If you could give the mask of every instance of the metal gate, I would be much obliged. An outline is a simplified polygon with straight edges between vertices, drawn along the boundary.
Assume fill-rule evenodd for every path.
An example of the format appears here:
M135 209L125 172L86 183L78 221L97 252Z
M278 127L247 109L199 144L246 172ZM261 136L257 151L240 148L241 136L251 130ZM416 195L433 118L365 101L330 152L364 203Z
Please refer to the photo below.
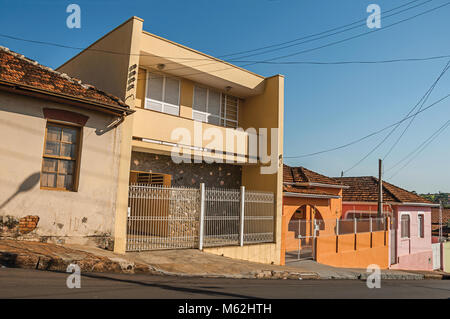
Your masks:
M441 268L441 243L436 243L432 244L432 250L433 266L433 270L437 270Z
M198 246L200 206L200 193L199 189L189 188L172 188L134 184L129 186L129 198L127 228L127 251L136 251L161 249L194 248Z
M221 189L205 188L203 183L200 188L175 188L142 184L131 184L129 188L129 196L127 226L127 251L137 251L163 249L192 248L238 245L273 242L274 238L275 202L273 193L250 191L246 191L244 187L240 189Z
M397 264L397 236L396 223L394 218L391 218L389 227L390 231L389 233L390 235L389 243L390 253L390 265Z
M322 222L322 220L306 220L294 219L289 222L286 242L285 261L286 263L300 260L310 259L315 260L316 248L316 238Z

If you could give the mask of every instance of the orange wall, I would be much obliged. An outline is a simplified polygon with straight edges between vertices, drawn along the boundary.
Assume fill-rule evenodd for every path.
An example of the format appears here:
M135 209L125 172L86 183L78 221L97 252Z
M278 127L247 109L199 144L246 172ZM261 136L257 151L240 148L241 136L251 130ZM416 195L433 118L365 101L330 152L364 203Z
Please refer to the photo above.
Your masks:
M344 235L319 237L317 238L316 253L316 262L336 267L355 268L366 268L371 264L376 264L382 269L387 269L389 265L388 232L373 232L375 233L348 234Z
M314 205L325 221L325 229L320 230L316 243L316 261L325 264L337 267L356 268L367 268L368 265L373 264L379 265L381 269L387 269L389 265L388 232L377 232L369 233L349 234L336 236L334 232L335 222L336 218L340 219L342 215L342 203L341 199L319 199L305 198L283 197L283 204L281 254L281 261L284 266L285 262L285 255L286 249L290 250L294 250L298 248L298 241L291 232L288 231L288 225L291 218L297 209L304 205ZM359 210L365 207L354 207ZM348 210L353 208L346 207Z

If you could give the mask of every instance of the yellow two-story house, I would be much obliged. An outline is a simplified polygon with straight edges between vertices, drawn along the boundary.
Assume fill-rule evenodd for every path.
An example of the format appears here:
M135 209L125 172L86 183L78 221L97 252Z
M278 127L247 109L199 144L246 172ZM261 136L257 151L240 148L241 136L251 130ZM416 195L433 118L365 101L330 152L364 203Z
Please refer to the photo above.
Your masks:
M265 77L150 33L143 30L143 19L132 17L62 65L57 70L90 83L103 90L122 98L135 112L123 120L120 141L119 182L116 197L116 211L114 241L114 250L119 253L125 252L126 248L129 184L145 181L172 187L198 187L202 182L208 187L217 188L238 189L242 186L255 191L273 192L275 201L274 222L274 242L255 245L206 248L209 252L242 259L268 263L280 264L280 249L282 202L284 77L280 75ZM177 162L173 160L174 152L179 154L183 161ZM270 166L276 168L265 172L261 168ZM264 138L268 146L260 143ZM259 139L255 139L254 133L259 134Z

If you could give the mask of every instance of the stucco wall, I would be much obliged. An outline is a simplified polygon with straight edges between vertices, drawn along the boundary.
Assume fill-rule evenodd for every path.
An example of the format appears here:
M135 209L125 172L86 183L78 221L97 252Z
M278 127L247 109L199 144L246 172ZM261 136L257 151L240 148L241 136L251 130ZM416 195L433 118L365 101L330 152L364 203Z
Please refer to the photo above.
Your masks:
M101 135L96 134L96 129L105 129L115 118L101 113L88 111L81 109L30 97L0 92L0 136L2 136L0 146L0 216L12 216L19 218L29 215L37 215L40 219L37 227L29 237L53 240L78 243L88 241L89 236L96 240L113 236L114 217L117 182L118 153L120 128L111 130ZM46 120L43 115L43 107L57 108L80 113L89 117L82 133L82 144L78 192L47 190L40 189L39 175L41 170Z
M131 169L132 170L168 174L172 176L171 186L195 187L199 187L200 183L205 183L206 187L227 188L239 188L241 185L241 180L242 170L241 166L228 164L213 163L209 164L203 163L183 163L175 164L170 156L146 153L138 152L132 152Z
M444 271L450 273L450 242L444 242L442 246L442 255L443 253L442 260L442 267Z
M395 215L397 227L397 251L398 263L391 266L391 268L398 269L432 270L432 261L431 218L431 209L423 207L401 206L395 209ZM401 214L406 214L410 215L410 238L401 238ZM424 214L424 238L419 237L418 220L418 214Z

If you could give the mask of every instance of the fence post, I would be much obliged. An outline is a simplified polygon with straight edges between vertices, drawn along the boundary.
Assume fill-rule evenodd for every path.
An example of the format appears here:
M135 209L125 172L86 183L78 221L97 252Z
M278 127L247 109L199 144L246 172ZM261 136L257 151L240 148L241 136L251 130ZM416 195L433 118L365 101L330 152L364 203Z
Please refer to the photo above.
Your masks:
M245 211L245 186L241 186L241 190L240 209L240 246L243 246L244 244L244 231Z
M204 225L205 209L205 184L201 182L200 187L200 216L199 235L199 250L203 250Z

